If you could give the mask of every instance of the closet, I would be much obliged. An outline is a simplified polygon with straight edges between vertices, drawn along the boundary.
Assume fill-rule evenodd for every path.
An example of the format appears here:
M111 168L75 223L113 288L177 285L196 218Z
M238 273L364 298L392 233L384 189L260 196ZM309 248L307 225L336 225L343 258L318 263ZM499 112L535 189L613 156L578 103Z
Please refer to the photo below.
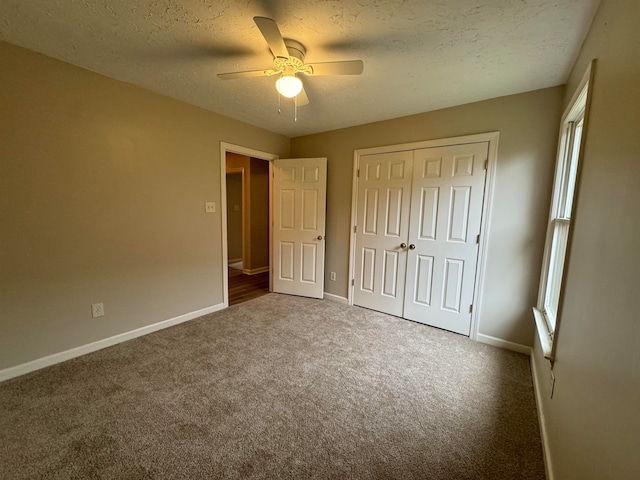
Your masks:
M353 304L362 306L466 335L470 334L471 314L475 286L489 146L489 142L477 142L376 154L360 155L358 167L355 239L355 260L353 284Z

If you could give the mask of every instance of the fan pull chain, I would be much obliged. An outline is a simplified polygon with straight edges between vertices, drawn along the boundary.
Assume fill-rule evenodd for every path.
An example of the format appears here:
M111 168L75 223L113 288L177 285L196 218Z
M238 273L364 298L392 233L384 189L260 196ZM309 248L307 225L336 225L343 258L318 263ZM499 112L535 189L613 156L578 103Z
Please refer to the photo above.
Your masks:
M297 122L297 100L298 96L296 95L294 98L294 122Z
M280 116L281 112L281 96L278 92L278 113Z

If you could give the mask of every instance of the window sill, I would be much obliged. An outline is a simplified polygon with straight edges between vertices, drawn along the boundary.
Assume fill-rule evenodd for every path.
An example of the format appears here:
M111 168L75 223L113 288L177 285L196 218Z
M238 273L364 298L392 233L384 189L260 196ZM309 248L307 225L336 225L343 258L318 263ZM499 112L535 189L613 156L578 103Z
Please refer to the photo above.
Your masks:
M543 312L534 307L533 309L533 313L537 329L537 333L541 344L544 357L548 360L553 361L552 349L552 343L551 336L546 323Z

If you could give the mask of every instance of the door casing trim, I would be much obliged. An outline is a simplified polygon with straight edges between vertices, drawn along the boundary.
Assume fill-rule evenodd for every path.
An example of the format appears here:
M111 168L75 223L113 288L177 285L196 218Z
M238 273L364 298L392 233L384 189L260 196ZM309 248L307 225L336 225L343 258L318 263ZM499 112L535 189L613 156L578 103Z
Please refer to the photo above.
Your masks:
M484 197L482 209L481 228L473 301L473 310L471 314L470 338L478 341L479 321L481 316L484 280L485 276L490 222L491 218L499 136L499 131L485 133L402 144L367 148L354 150L350 236L348 290L347 301L349 305L353 305L353 296L354 287L351 280L355 279L355 247L356 235L355 230L357 218L358 176L360 160L362 156L367 155L398 152L402 151L485 142L489 142L487 171L484 189Z

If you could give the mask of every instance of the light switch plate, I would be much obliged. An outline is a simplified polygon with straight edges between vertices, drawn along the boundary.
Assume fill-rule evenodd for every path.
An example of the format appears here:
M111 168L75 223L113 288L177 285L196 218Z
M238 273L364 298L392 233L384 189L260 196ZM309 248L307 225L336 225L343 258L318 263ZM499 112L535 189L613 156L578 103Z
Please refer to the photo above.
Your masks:
M206 213L215 213L216 211L216 206L215 202L206 202L205 205L205 209Z

